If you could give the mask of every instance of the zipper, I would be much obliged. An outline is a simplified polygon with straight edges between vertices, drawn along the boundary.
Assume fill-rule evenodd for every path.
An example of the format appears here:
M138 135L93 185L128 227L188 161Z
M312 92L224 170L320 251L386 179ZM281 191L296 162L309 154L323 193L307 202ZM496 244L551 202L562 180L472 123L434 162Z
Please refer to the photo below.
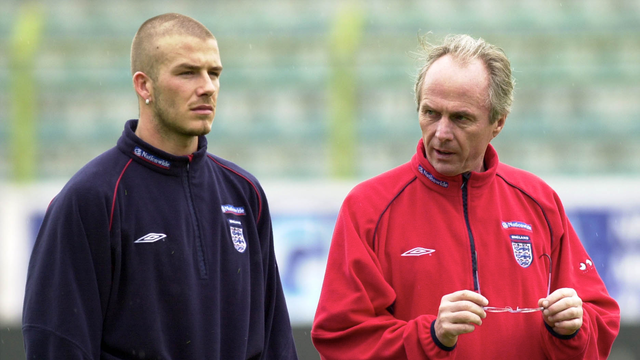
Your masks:
M190 183L190 165L188 162L186 169L185 176L183 176L183 181L190 213L191 215L192 223L195 235L195 240L197 255L198 262L198 266L201 278L205 279L208 277L208 273L204 255L203 245L201 236L200 227L194 205Z
M466 226L470 243L470 247L472 263L472 272L474 288L474 291L480 293L479 281L478 276L478 272L477 253L474 239L470 224L468 210L468 181L471 176L470 172L462 173L463 181L461 188L462 192L463 209Z

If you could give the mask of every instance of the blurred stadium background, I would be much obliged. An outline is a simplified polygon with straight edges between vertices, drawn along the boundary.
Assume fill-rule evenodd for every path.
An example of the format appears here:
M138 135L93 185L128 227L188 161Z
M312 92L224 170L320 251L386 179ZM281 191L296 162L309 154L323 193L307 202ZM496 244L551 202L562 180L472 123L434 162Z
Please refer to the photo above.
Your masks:
M138 116L129 68L129 50L133 35L144 20L164 12L178 12L197 18L218 37L224 69L216 119L209 139L211 152L236 162L261 179L271 203L278 256L301 359L318 359L308 336L320 289L333 223L343 197L354 184L410 160L420 135L412 90L417 63L413 55L418 36L430 33L434 41L449 33L468 33L502 47L511 59L517 83L515 104L504 131L494 142L502 161L536 173L557 189L575 226L611 292L623 308L623 326L610 359L640 359L640 205L640 0L528 0L524 1L490 0L309 1L297 0L180 1L0 0L0 360L23 359L20 320L26 261L46 205L73 173L95 156L114 145L126 120Z

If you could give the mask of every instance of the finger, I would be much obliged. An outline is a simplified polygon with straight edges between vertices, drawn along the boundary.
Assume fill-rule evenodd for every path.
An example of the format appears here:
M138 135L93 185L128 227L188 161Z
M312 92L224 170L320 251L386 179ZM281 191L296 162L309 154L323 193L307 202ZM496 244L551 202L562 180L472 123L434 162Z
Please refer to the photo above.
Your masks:
M581 306L574 307L570 307L554 314L546 316L549 323L556 323L566 321L570 321L576 319L582 320L583 316L583 310Z
M444 310L439 313L438 317L449 323L458 324L474 324L479 326L482 325L482 320L487 316L484 314L478 314L471 311L461 310L463 311L458 311Z
M459 324L474 324L479 326L482 325L482 319L485 318L481 315L471 311L464 310L462 311L452 312L448 314L447 318L450 323Z
M488 304L488 300L482 295L476 292L468 290L462 290L444 296L443 299L448 298L446 299L453 302L456 301L469 301L475 303L480 306L485 306Z
M460 320L459 324L472 324L477 326L481 326L483 322L482 319L486 317L486 315L482 316L474 313L470 316L466 316Z
M549 306L547 298L540 298L538 302L538 307L548 308L547 307Z
M438 317L436 320L435 328L436 330L436 336L440 341L443 344L450 347L455 345L457 342L458 336L464 334L472 332L475 330L475 326L468 324L451 323L445 319Z
M572 308L580 309L580 313L582 310L582 301L576 294L576 296L565 298L563 298L548 306L543 310L543 314L548 317L551 317L561 313L569 309L574 309Z
M556 290L547 297L543 299L541 306L546 308L552 305L560 300L564 298L569 297L577 296L577 292L572 288L562 288Z
M579 330L583 323L582 319L573 319L571 320L563 321L555 323L552 328L557 334L566 335L571 335L575 333L575 332Z
M458 314L459 317L463 318L466 314L470 315L474 315L480 318L486 318L486 313L483 307L474 302L463 300L464 301L445 302L441 303L440 312L445 312L453 314Z
M469 312L481 318L486 318L486 313L483 307L488 304L488 300L482 295L472 291L466 290L460 290L442 297L439 313L444 312ZM474 323L481 324L474 319Z
M473 332L474 331L476 327L474 325L461 323L444 323L446 324L442 324L443 331L447 334L448 334L452 336L456 336L464 334Z
M454 313L446 313L440 314L436 320L436 333L439 339L443 340L447 339L452 342L461 334L469 333L475 330L475 325L479 326L482 324L482 320L478 317L468 312L458 312Z

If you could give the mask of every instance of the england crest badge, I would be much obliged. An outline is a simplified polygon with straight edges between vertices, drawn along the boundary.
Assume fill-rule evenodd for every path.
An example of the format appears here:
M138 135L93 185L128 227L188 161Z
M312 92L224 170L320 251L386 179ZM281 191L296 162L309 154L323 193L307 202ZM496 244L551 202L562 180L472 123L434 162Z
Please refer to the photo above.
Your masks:
M235 248L238 252L242 253L246 250L247 244L244 238L243 234L243 230L241 222L233 220L229 220L230 224L230 230L233 243Z
M533 250L531 242L530 237L525 235L510 235L512 246L513 252L516 260L519 265L525 268L529 267L533 260Z

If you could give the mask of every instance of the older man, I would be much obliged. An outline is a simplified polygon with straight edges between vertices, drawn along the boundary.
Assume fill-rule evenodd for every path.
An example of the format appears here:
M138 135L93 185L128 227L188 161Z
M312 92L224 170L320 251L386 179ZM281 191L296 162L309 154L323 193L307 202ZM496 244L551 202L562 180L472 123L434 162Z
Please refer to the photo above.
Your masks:
M534 175L499 162L497 153L489 143L503 130L512 100L513 82L509 61L502 50L479 39L458 35L447 37L441 45L424 44L425 63L419 74L415 88L422 137L410 162L360 184L348 195L339 214L330 251L324 283L312 331L314 344L324 359L606 359L619 328L620 317L617 303L609 296L594 266L580 267L580 263L591 263L553 190Z

